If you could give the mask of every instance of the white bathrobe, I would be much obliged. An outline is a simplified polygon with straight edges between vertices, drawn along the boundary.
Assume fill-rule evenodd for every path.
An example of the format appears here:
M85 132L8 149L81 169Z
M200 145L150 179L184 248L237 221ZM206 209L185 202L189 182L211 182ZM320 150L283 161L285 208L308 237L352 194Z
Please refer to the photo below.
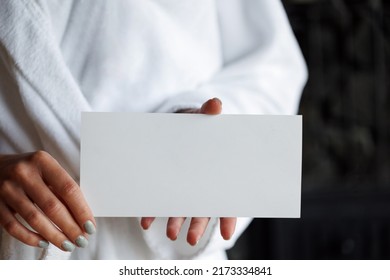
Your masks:
M2 0L0 8L0 153L19 153L45 149L60 162L77 181L79 176L80 111L172 112L181 108L198 107L209 98L218 97L223 101L223 113L236 114L295 114L307 75L304 61L281 4L279 0L96 0ZM52 246L47 250L27 246L13 238L0 228L0 259L61 259L65 258L84 259L214 259L226 257L225 250L231 247L249 223L251 218L240 218L233 239L225 242L220 236L217 219L213 218L203 238L194 248L185 242L185 228L177 241L171 241L165 236L166 218L158 218L148 231L142 231L137 218L97 218L97 233L91 237L88 248L66 253Z

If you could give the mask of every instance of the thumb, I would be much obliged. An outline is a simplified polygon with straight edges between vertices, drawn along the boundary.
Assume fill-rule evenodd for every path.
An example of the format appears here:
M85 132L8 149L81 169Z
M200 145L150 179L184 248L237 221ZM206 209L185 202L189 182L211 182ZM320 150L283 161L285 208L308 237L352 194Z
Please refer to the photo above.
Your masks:
M202 114L215 115L220 114L222 110L222 104L221 100L217 98L212 98L214 99L210 99L204 103L200 109L200 113Z

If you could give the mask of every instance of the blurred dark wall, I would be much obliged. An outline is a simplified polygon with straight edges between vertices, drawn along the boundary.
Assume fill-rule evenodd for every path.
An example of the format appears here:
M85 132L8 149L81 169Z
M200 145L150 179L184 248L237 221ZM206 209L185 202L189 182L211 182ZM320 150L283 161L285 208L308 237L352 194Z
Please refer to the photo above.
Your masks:
M299 0L284 0L284 4L294 31L304 54L309 70L309 80L302 96L299 113L303 115L304 125L302 202L302 217L298 219L255 219L244 235L239 240L234 248L228 252L230 259L390 259L390 100L389 96L390 78L390 1L374 0L335 0L331 1Z

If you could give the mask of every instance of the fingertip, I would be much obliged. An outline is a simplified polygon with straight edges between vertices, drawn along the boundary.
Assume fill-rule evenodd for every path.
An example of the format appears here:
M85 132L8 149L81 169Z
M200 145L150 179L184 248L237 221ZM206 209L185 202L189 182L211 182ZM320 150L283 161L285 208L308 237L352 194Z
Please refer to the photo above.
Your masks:
M143 230L148 230L149 229L149 225L148 225L145 223L141 223L141 226Z
M46 249L49 247L49 242L45 240L39 240L38 244L37 245L39 248Z
M221 227L220 233L221 231L221 236L222 236L225 241L226 239L226 241L231 239L232 234L232 230L230 228L226 227Z
M148 230L150 227L154 219L155 218L142 218L140 223L141 227L145 230Z
M231 239L232 234L230 233L221 233L221 234L223 238L223 239L227 241Z
M219 98L215 97L211 99L210 100L217 103L217 105L218 103L221 108L222 106L222 102Z
M216 98L211 98L213 99L210 99L203 104L200 110L200 111L202 114L215 115L220 114L222 111L222 103L220 99Z
M146 225L146 223L142 223L140 224L143 230L147 230L149 227L150 226Z
M220 218L220 224L221 222L220 229L220 233L224 240L230 240L234 233L236 225L236 218Z
M66 252L71 252L76 248L74 244L68 240L64 240L59 248Z
M192 232L194 231L189 231L187 236L187 240L188 244L190 244L192 246L196 246L198 243L200 239L200 236L197 235Z
M167 227L167 231L166 234L169 239L173 241L177 240L178 234L178 230L176 228L172 227Z
M84 226L84 231L90 235L94 234L95 232L96 234L96 227L94 223L90 220L88 220L84 223L83 228Z

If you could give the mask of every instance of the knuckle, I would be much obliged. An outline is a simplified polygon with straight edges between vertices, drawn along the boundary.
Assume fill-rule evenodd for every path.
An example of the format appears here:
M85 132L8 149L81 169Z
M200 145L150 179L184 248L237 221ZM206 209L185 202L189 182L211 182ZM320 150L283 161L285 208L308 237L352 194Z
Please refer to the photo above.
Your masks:
M66 197L77 195L79 188L77 184L73 181L71 180L69 180L65 182L62 187L61 190L62 195Z
M19 224L16 220L12 220L8 222L6 222L3 226L4 228L11 236L15 236L19 231Z
M17 179L24 178L28 178L30 172L28 164L27 164L24 162L19 162L15 164L10 168L10 177L13 178L19 178Z
M41 209L46 215L51 216L52 216L58 213L62 208L62 207L58 200L54 199L48 199L43 205Z
M30 158L30 160L34 163L39 164L43 164L47 162L50 157L50 156L47 152L40 150L33 153L32 154Z
M35 228L39 227L39 226L41 222L40 216L41 216L39 211L37 210L31 210L28 214L27 212L26 219L27 223L32 227Z
M12 183L10 181L6 180L2 182L0 186L0 195L4 196L5 195L9 195L7 194L13 193L13 188L14 190Z

